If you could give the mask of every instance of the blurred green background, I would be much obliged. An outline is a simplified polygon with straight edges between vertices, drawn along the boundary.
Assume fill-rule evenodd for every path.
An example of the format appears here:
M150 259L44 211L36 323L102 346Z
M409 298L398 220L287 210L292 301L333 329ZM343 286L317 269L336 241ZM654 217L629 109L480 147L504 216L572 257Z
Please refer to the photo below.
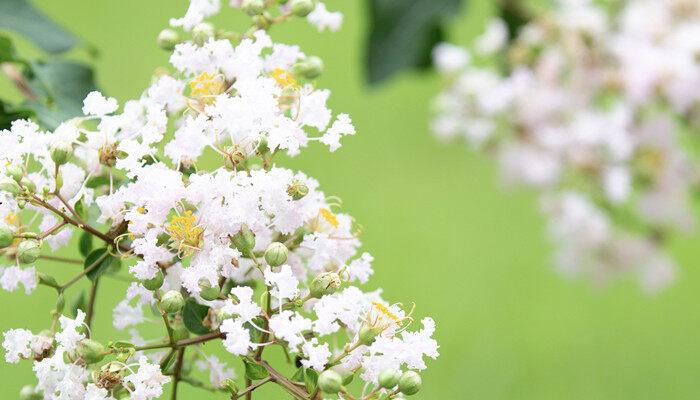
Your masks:
M363 82L363 40L367 21L364 1L328 0L329 8L343 10L346 19L341 32L319 34L306 23L294 22L273 31L273 37L285 43L298 43L306 53L323 57L328 68L319 85L333 89L330 103L336 112L350 112L359 135L347 139L335 155L316 145L285 165L303 170L320 180L324 192L342 197L345 211L352 213L363 226L364 249L375 255L375 274L368 288L383 287L386 299L417 304L417 317L434 316L441 355L424 374L424 389L415 399L696 399L700 382L700 314L697 303L699 288L697 237L676 238L672 243L673 254L683 268L678 283L654 298L645 297L632 281L598 289L585 282L567 282L552 271L543 225L534 196L526 192L503 192L492 163L461 145L442 145L429 133L430 102L442 85L434 73L406 74L381 87L369 88ZM155 69L167 63L167 54L156 47L155 38L171 16L182 16L186 7L185 0L39 0L35 3L54 19L101 50L101 57L95 62L99 83L106 93L122 101L139 95ZM34 295L0 293L0 331L22 326L37 331L49 325L48 310L56 295L42 286ZM482 29L492 11L490 0L471 0L451 23L450 39L464 44ZM111 310L123 294L127 284L103 278L94 337L102 340L116 336L111 324ZM21 386L34 381L29 363L0 366L0 398L15 399ZM38 268L52 271L62 281L75 274L73 266L46 263ZM182 385L181 399L225 398ZM254 398L280 399L287 398L279 389L263 388ZM216 23L233 28L242 20L229 10ZM3 80L0 87L4 94L13 89ZM219 346L211 343L208 347L225 357ZM19 49L32 52L30 45L22 41ZM73 51L75 57L86 59L83 51ZM154 324L153 337L162 334Z

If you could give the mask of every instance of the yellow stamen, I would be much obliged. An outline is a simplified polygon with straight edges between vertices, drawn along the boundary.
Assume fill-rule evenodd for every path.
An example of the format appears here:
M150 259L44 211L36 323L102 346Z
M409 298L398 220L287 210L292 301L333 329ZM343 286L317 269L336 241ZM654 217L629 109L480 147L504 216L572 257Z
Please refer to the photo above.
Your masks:
M166 228L169 233L173 242L177 244L178 248L181 249L184 247L193 248L198 248L199 246L204 229L196 224L196 217L192 215L192 211L188 210L181 215L176 215L172 217L170 223Z
M271 76L278 84L284 88L291 87L295 87L299 85L293 74L290 72L280 68L276 68L271 72Z
M389 309L389 308L382 304L378 302L374 301L372 301L374 308L378 311L384 316L398 323L399 323L401 319Z
M9 212L5 217L5 222L9 225L13 225L16 223L17 219L17 214L13 212Z
M329 210L325 208L321 208L318 213L331 225L335 228L339 227L339 222L335 214L334 214Z
M210 74L207 72L203 72L190 82L191 94L194 97L212 97L222 93L224 88L223 80L219 76Z

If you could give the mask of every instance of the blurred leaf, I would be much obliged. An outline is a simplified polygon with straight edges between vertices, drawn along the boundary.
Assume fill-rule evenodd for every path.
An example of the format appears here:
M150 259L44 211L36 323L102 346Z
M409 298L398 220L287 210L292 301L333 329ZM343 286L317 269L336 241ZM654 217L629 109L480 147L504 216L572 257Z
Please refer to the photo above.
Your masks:
M87 215L87 209L84 200L84 196L85 195L81 196L79 200L75 202L74 207L74 208L76 212L82 219L86 219Z
M305 368L301 367L300 368L299 367L293 376L292 376L291 380L295 382L303 382L305 378L304 373L304 369Z
M519 32L521 27L527 23L531 17L527 11L523 7L519 0L502 0L501 2L499 14L500 18L505 22L508 29L508 35L510 41L516 38Z
M77 310L82 310L86 309L86 304L85 293L81 291L79 295L75 299L72 303L71 306L70 311L71 309L71 315L75 318L77 315Z
M87 181L86 186L88 188L97 188L97 187L109 185L109 177L107 176L94 176L96 177L92 177ZM114 185L115 184L116 185L119 181L115 179Z
M258 380L266 378L269 375L266 369L262 366L249 361L244 359L243 361L245 366L245 376L252 380Z
M36 45L45 51L51 53L59 53L67 51L73 47L78 43L78 39L69 32L54 22L41 12L35 8L26 0L0 0L0 28L16 31L29 39Z
M10 62L16 60L16 55L14 46L10 38L4 35L0 35L0 62Z
M60 60L54 60L43 62L31 62L31 70L29 74L29 82L32 88L41 98L46 98L45 102L34 100L28 101L27 105L34 111L39 122L49 129L54 129L62 122L71 118L82 115L82 107L83 101L87 94L97 89L95 84L93 71L89 66L74 61Z
M304 370L304 382L308 392L313 394L316 390L318 378L318 374L313 368L309 368Z
M87 232L83 232L80 237L79 242L79 249L81 256L85 257L92 251L93 247L93 236Z
M262 337L262 332L258 329L253 326L250 322L244 323L244 327L249 331L250 335L250 340L255 343L260 341ZM264 320L260 317L256 317L252 322L257 326L261 326L264 324Z
M114 256L108 255L100 262L100 265L89 272L85 275L93 282L108 270L114 260ZM89 253L85 260L84 264L84 268L87 268L91 266L101 258L102 258L108 250L105 248L101 248L93 251Z
M29 110L15 107L0 100L0 129L9 129L11 125L12 121L19 119L25 118L29 118L32 114Z
M456 13L460 4L460 0L369 0L370 22L370 29L369 42L367 48L367 78L370 83L374 84L388 78L401 70L406 69L425 67L430 65L432 48L442 39L442 23L447 17Z
M203 325L203 321L206 317L209 309L208 307L197 303L193 298L188 298L182 312L183 322L189 331L196 334L205 334L211 331L209 329Z

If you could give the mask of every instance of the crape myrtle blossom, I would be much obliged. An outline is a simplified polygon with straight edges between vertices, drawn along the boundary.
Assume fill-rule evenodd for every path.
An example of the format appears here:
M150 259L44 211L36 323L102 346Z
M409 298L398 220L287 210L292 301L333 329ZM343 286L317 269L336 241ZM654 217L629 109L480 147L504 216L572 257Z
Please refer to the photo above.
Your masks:
M158 43L171 52L169 69L160 70L140 97L121 103L96 91L84 97L83 116L66 121L50 132L30 120L15 120L9 129L0 132L4 145L0 152L0 250L9 260L0 270L0 287L11 292L21 287L30 295L39 285L55 289L58 295L47 329L35 333L21 327L4 332L2 345L6 362L32 362L37 382L22 389L23 395L46 399L156 399L168 392L174 400L181 382L241 398L263 384L274 383L296 398L352 397L344 385L356 375L365 383L361 399L415 394L422 384L416 371L426 368L425 359L439 356L431 318L413 325L413 309L383 300L380 290L367 293L358 288L372 276L373 255L360 251L359 227L335 197L325 195L314 178L275 163L278 152L294 156L313 144L339 150L345 137L357 133L349 115L332 111L327 104L331 92L316 85L324 63L295 46L274 42L266 30L288 19L303 16L320 30L338 30L343 17L316 0L291 0L278 7L262 1L232 1L230 5L250 15L253 25L242 33L217 29L206 20L226 5L215 0L192 0L184 17L170 20L172 26L159 34ZM119 337L94 336L93 323L99 281L115 278L130 281L111 313L113 327L125 333ZM44 262L74 262L50 254L78 241L84 259L72 280L58 283ZM282 346L297 370L287 378L264 359L269 346ZM89 281L91 289L81 303L73 284ZM144 326L160 324L163 335L150 338ZM229 354L220 358L206 352L215 345Z
M473 53L451 44L442 44L434 49L435 64L450 84L437 99L433 130L442 139L463 138L474 147L496 157L506 184L533 187L541 194L543 212L549 220L549 230L556 246L556 266L568 276L586 276L601 284L623 275L634 275L646 291L655 292L674 280L676 266L665 253L665 242L670 233L691 231L695 224L690 202L698 182L698 162L689 150L690 135L700 109L700 41L700 5L695 0L626 0L611 8L588 0L561 1L550 11L541 14L522 27L514 41L506 43L502 21L489 22L486 34L477 39Z

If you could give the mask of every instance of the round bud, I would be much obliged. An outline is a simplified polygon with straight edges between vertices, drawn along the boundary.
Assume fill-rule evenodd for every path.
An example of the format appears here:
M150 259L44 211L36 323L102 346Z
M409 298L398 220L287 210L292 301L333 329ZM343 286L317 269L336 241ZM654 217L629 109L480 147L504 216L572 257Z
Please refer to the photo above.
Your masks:
M198 24L192 29L193 41L199 45L202 45L215 35L215 31L214 26L209 23L203 22Z
M326 370L321 373L318 378L318 386L324 393L334 394L339 392L341 388L342 384L342 377L336 372L332 370Z
M99 362L104 358L107 353L105 346L98 342L90 339L82 339L77 345L76 352L79 357L88 364L91 364Z
M22 177L19 182L20 186L25 188L31 192L35 192L36 188L36 186L34 182L28 178L26 177Z
M359 336L359 341L363 344L369 346L375 341L377 337L382 331L378 328L374 328L364 325L360 330L358 334Z
M265 8L265 4L263 0L243 0L241 4L241 8L247 15L254 16L260 14Z
M299 17L305 17L309 14L315 9L316 5L313 0L291 0L291 10L293 14Z
M310 285L310 292L311 296L315 298L319 298L325 295L331 294L335 292L341 285L341 280L338 274L334 272L325 272L316 276L312 281Z
M58 141L51 146L50 151L50 155L55 164L62 165L66 163L71 157L73 152L73 148L71 143L66 141Z
M305 183L298 179L294 179L287 188L287 193L291 196L293 200L298 200L306 196L309 192L309 188Z
M20 390L19 399L22 400L43 400L44 396L37 390L32 386L30 385L26 385Z
M399 380L398 384L400 392L406 395L412 395L417 393L421 388L422 384L422 380L419 374L414 371L407 371L402 374Z
M220 293L220 288L217 286L212 286L209 281L205 279L201 279L198 283L199 283L200 293L201 298L208 301L212 301L218 298Z
M164 281L164 279L163 275L159 270L154 277L150 279L145 280L141 282L143 286L147 289L152 291L155 290L159 289L162 285Z
M4 191L8 192L13 195L15 195L19 194L20 190L21 190L19 185L18 182L11 178L5 177L0 179L0 191Z
M302 76L308 79L314 79L321 75L324 69L324 65L322 60L318 57L314 56L310 56L304 60L299 62L294 65L292 69L295 74Z
M170 51L174 49L176 45L180 42L180 37L177 31L167 28L169 29L163 29L159 34L157 38L157 43L160 48L164 50Z
M398 383L402 375L401 371L394 369L389 369L380 373L378 378L379 382L379 385L383 388L387 389L391 389L395 387Z
M22 264L30 264L35 262L38 258L40 254L41 250L41 244L39 241L32 239L28 239L21 242L20 243L17 248L17 257L18 261Z
M272 242L267 248L264 254L264 257L267 263L272 267L276 267L282 265L287 261L288 255L288 250L286 246L282 243L278 242Z
M176 313L180 311L184 306L184 299L182 295L179 291L174 290L170 290L164 294L161 300L161 305L166 312L171 313Z
M2 224L4 225L0 225L0 248L4 248L8 247L13 244L14 238L14 233L12 229L7 225Z
M250 255L255 245L255 236L253 232L245 225L243 225L239 232L234 235L231 239L233 244L243 255L248 256Z
M247 157L245 151L241 146L237 145L233 145L228 147L225 152L224 157L224 165L227 169L231 170L235 170L238 166L246 161Z
M6 167L6 175L10 177L16 181L17 183L23 177L24 173L22 168L21 167L17 165L12 164Z

